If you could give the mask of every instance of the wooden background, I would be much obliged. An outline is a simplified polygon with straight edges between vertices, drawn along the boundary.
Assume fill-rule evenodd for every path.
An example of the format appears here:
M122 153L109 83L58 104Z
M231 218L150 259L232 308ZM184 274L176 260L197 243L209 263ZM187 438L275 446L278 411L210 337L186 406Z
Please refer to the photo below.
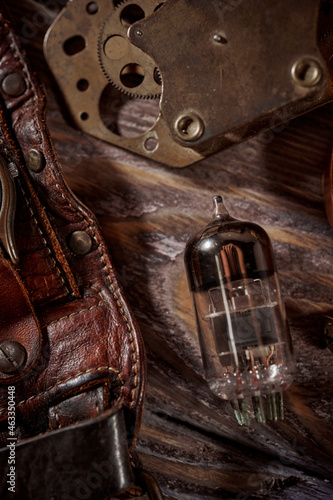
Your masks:
M67 119L65 108L43 58L41 45L44 33L62 3L55 0L7 0L33 65L46 87L49 101L48 123L67 181L75 193L97 216L102 227L122 283L141 328L147 350L148 364L148 386L143 423L138 447L145 465L158 478L167 499L238 499L259 498L304 500L333 498L332 473L333 432L332 425L333 405L332 401L333 355L323 342L323 317L333 312L332 260L333 234L325 216L321 191L321 177L330 160L332 143L332 105L312 112L285 125L283 130L270 132L222 152L195 165L182 169L169 168L129 153L75 130ZM294 345L297 368L295 382L286 395L286 417L284 421L264 426L253 422L251 428L239 428L228 403L220 401L210 393L204 379L193 313L183 267L183 252L187 239L211 219L212 197L216 194L222 194L232 216L257 222L266 229L272 239ZM130 134L148 126L156 109L156 102L128 101L120 115L122 130Z

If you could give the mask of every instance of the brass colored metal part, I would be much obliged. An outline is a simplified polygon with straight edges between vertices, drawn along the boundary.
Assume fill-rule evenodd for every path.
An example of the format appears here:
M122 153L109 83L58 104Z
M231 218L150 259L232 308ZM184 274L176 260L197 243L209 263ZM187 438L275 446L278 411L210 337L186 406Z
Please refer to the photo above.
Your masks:
M333 69L330 63L333 52L333 34L317 39L320 0L290 0L287 15L285 3L280 0L249 0L232 5L226 1L206 0L168 0L164 3L153 0L141 0L124 2L115 9L113 3L108 0L98 0L98 11L91 14L85 2L78 0L69 1L48 32L44 47L46 58L62 92L75 124L82 130L111 143L168 165L180 167L192 164L221 149L242 141L268 128L274 127L333 99ZM145 97L161 92L159 117L151 129L135 137L123 137L108 128L101 118L100 101L108 80L127 92ZM58 47L70 48L70 41L81 41L81 47L66 52ZM133 76L141 83L128 87ZM185 120L189 113L199 120ZM152 148L150 138L155 141Z
M322 75L322 71L316 60L308 58L304 58L295 62L292 68L291 73L292 77L296 84L305 87L311 87L318 84L320 82Z
M26 358L26 351L23 345L16 341L12 340L6 340L0 344L0 371L6 374L10 374L15 372L23 365Z
M33 148L28 151L27 158L27 165L29 169L36 173L37 173L41 172L44 168L45 164L45 158L42 152L37 149Z
M110 130L103 122L100 111L100 101L104 90L109 83L103 72L98 59L97 44L104 22L110 15L114 6L113 2L109 0L98 0L98 11L92 15L85 9L85 3L79 0L68 2L47 33L44 42L44 51L48 64L56 79L74 123L80 129L98 138L141 155L172 166L182 167L197 162L205 157L201 153L190 149L179 144L174 140L161 114L153 126L144 133L134 137L123 137ZM84 38L86 48L69 56L64 50L60 50L66 41L71 40L75 35ZM149 139L153 139L155 144L153 150L148 147L150 143Z
M88 3L86 7L86 11L91 15L93 15L97 13L98 11L98 3L94 1L92 1Z
M175 125L175 129L176 133L183 141L190 142L196 141L198 139L203 135L204 131L204 124L201 118L192 112L188 112L181 115L177 118Z
M332 91L327 84L329 80L329 63L325 62L317 45L319 2L312 0L302 1L302 16L298 16L300 4L295 0L288 3L288 15L286 15L285 4L279 0L265 2L254 0L240 1L234 9L226 2L206 1L203 6L202 0L168 0L155 14L138 22L128 30L130 41L153 58L162 76L163 86L160 108L168 127L172 132L179 115L190 109L203 119L205 131L192 147L206 156L232 142L239 142L260 131L280 123L278 110L283 110L284 119L288 119L333 99ZM174 134L175 139L185 145L179 134Z
M18 255L14 235L14 223L16 207L16 189L14 180L10 172L10 166L7 166L2 157L0 157L0 172L1 192L2 196L0 214L0 240L13 263L18 263Z
M130 42L127 36L127 32L130 25L139 20L152 14L161 2L158 0L140 0L139 5L137 1L133 0L128 0L116 7L104 24L99 39L99 60L105 75L115 86L127 94L132 95L136 97L149 98L159 97L161 92L161 85L155 77L156 65L150 57Z
M3 80L1 86L2 84L2 90L8 95L12 97L17 97L21 95L25 92L26 88L26 83L24 79L22 74L18 73L11 73L6 76Z
M69 246L72 252L78 255L84 255L90 252L92 247L92 240L89 234L84 231L76 231L71 234L71 235L69 239Z

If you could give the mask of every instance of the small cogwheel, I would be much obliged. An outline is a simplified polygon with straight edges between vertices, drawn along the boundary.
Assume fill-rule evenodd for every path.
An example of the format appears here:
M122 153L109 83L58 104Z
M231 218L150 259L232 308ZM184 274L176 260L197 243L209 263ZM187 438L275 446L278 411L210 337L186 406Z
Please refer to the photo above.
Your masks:
M135 46L130 41L127 36L127 32L130 26L136 22L154 13L162 4L159 0L139 0L139 3L132 0L126 0L117 6L106 20L100 33L98 45L98 58L103 71L107 79L116 87L128 95L145 99L159 97L161 93L162 78L159 71L151 57Z

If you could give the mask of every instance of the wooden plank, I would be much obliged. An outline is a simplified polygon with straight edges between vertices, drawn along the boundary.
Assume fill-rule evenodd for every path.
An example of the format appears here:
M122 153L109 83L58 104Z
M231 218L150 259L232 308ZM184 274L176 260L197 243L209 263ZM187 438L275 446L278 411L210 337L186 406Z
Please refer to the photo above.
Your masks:
M332 385L333 371L332 354L323 342L323 317L333 310L332 262L333 234L325 216L321 188L321 177L330 160L332 141L332 105L312 112L285 125L184 169L172 169L124 151L75 130L65 118L66 112L42 56L41 45L44 26L28 41L27 48L46 87L49 99L48 123L68 182L76 194L98 217L111 251L117 270L143 334L148 354L148 388L139 447L144 463L157 477L168 499L280 498L289 499L332 499L332 457L333 447L332 424ZM294 345L297 368L294 384L286 394L286 417L284 421L264 426L254 422L250 428L238 427L229 404L219 400L210 393L204 378L194 318L183 265L183 252L187 239L209 221L211 214L211 199L216 194L222 194L232 215L258 223L266 229L272 239ZM122 115L125 125L133 126L133 115L137 121L146 120L155 113L154 102L128 104ZM9 6L21 28L41 9L39 2L14 0Z

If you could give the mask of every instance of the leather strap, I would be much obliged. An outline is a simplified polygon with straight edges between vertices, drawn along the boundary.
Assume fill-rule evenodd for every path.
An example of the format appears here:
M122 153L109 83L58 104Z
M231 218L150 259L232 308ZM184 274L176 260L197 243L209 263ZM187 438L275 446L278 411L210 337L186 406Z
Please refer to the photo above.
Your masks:
M15 498L30 500L96 499L101 500L131 487L133 479L129 457L133 450L142 414L145 377L145 355L142 338L119 285L112 262L95 218L73 195L65 183L45 122L46 99L37 79L30 69L4 12L0 1L0 152L7 166L13 163L18 167L15 181L17 205L14 227L17 255L17 269L5 262L6 277L10 290L19 287L19 311L24 320L16 324L14 307L18 297L0 290L0 301L8 299L9 309L0 333L0 342L6 338L8 325L14 324L16 340L28 347L24 325L27 317L37 325L38 346L31 347L31 370L11 377L10 382L15 381L15 425L9 417L7 384L0 385L0 499L14 498L8 487L8 443L16 442L16 465ZM73 236L80 234L89 242L83 252L71 244ZM123 405L124 411L113 407L119 403ZM42 347L41 352L39 323L42 331ZM9 424L16 427L9 433ZM26 300L24 311L23 296Z
M122 408L117 404L113 409L104 412L101 416L35 437L15 445L15 441L8 440L8 447L0 449L0 483L1 499L50 500L104 499L109 495L116 495L130 488L134 481L134 477L130 463L126 429ZM9 490L10 486L10 450L15 448L15 495Z
M19 379L21 379L34 367L37 362L41 348L41 329L27 292L18 274L9 261L0 253L0 332L1 330L0 342L1 346L6 341L15 341L21 344L24 348L26 352L26 358L24 363L20 369L13 373L7 374L0 371L0 385L4 383L12 383Z
M72 424L78 419L93 418L108 408L119 398L127 410L126 421L134 445L142 414L145 377L145 354L141 336L118 282L112 262L95 218L72 194L63 179L58 161L45 122L46 99L36 77L31 71L14 35L0 2L0 139L1 153L6 163L16 162L18 173L16 180L17 207L14 228L18 257L18 274L23 282L42 328L42 350L37 364L29 374L16 382L16 397L19 428L17 432L19 439L25 439L44 432L48 429ZM6 387L0 388L0 447L6 440L7 399ZM91 244L85 252L76 252L70 245L72 235L82 233ZM12 78L21 85L14 93L6 82ZM40 168L36 169L30 155L40 160ZM93 388L95 392L80 398L79 394ZM0 342L3 334L3 328L0 332Z

